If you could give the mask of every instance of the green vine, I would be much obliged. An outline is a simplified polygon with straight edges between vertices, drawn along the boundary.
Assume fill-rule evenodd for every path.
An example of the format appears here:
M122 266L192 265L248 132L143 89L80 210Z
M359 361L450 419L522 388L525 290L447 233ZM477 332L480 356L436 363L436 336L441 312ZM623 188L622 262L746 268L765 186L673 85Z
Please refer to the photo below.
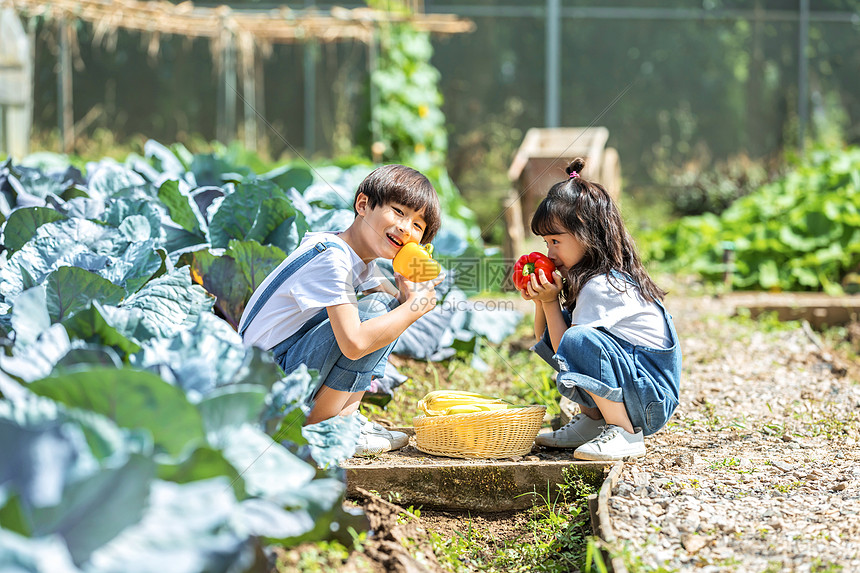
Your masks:
M375 94L372 101L372 151L375 159L385 162L401 162L426 166L443 165L447 151L447 137L444 114L441 109L443 99L438 87L440 73L430 62L433 52L429 33L416 30L409 22L386 23L379 27L379 54L377 64L371 73L370 81ZM403 2L368 0L370 8L409 15L410 10Z

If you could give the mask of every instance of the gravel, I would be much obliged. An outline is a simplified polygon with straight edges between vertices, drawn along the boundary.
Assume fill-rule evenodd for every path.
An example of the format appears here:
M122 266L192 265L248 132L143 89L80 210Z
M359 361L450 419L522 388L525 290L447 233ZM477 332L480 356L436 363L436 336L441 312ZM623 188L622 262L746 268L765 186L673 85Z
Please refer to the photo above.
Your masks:
M731 311L725 300L711 298L669 299L666 305L674 315L685 354L680 406L667 427L646 440L647 456L627 463L609 501L616 550L642 564L630 570L698 571L703 572L860 571L860 379L858 366L827 346L807 327L775 328L748 320L726 320Z

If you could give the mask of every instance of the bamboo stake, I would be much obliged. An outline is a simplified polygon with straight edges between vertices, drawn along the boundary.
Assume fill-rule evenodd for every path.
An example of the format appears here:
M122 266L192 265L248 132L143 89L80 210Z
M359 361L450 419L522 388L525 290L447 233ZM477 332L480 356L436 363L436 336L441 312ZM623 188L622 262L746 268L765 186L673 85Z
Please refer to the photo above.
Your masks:
M58 22L59 44L58 79L58 124L60 137L61 151L68 154L74 150L74 127L72 81L71 40L70 24L62 17Z
M255 80L255 61L256 57L253 39L249 34L242 34L239 38L239 47L242 76L242 88L244 103L243 107L244 111L243 127L245 148L251 151L257 151L257 118L254 106L257 99Z

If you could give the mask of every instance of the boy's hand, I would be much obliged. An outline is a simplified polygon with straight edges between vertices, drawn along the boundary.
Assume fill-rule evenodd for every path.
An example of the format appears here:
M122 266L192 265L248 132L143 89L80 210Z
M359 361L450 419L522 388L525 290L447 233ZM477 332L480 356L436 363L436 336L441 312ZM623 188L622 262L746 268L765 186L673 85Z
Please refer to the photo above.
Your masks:
M543 270L539 271L530 275L525 289L521 291L522 297L526 300L532 300L536 302L549 303L557 300L562 288L562 277L560 272L556 270L552 274L552 281L548 278Z
M434 279L417 283L409 281L399 274L396 274L397 286L401 296L397 298L403 304L407 305L410 310L418 312L422 316L435 308L437 301L437 295L435 289L444 279L444 273Z
M397 301L402 305L406 302L410 289L408 285L413 284L400 274L395 272L394 274L398 293L396 297Z

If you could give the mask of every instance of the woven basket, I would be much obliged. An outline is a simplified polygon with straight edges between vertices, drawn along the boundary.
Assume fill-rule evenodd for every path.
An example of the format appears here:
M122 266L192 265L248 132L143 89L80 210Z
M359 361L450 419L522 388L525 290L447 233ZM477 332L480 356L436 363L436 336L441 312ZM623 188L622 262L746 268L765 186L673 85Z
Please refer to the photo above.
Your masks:
M535 438L543 422L546 406L533 405L524 407L482 412L439 416L416 416L413 421L416 437L416 446L420 451L434 455L461 458L502 458L529 453Z

